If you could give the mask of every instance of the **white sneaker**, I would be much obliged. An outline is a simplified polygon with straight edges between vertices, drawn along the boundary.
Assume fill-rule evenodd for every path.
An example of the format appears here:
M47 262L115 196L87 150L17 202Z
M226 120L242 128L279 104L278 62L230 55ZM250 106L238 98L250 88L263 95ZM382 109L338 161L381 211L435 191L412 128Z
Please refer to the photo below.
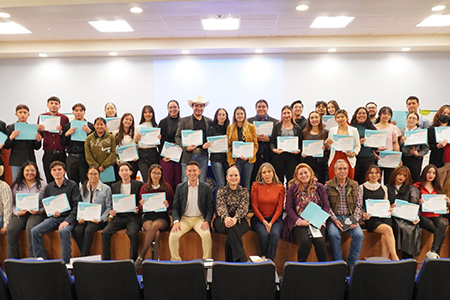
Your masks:
M432 258L437 259L435 258L440 258L440 257L437 253L432 251L428 251L426 254L426 255L428 258Z

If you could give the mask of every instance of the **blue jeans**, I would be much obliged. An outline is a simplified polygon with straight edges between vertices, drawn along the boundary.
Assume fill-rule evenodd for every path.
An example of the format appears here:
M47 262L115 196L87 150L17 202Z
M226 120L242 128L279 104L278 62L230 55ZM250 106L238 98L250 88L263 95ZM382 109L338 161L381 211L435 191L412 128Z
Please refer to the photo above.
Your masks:
M3 215L0 215L0 228L2 228L4 223L4 220Z
M276 253L282 229L283 229L283 223L281 215L275 222L272 226L270 233L268 233L264 225L258 218L255 214L251 219L251 226L254 231L257 232L261 250L261 254L267 258L274 260ZM265 220L269 222L271 221L272 217L265 218Z
M206 179L207 170L208 164L208 157L207 153L204 151L198 154L193 154L189 160L190 161L197 161L200 165L200 169L201 173L199 177L201 181L205 181ZM183 182L187 180L187 176L185 172L186 170L187 163L182 163L182 180Z
M213 172L217 184L217 188L225 186L225 173L226 171L224 165L225 163L217 161L211 161L212 172Z
M49 217L39 224L37 225L31 230L32 242L34 257L41 257L47 260L47 257L44 246L44 235L47 233L58 229L59 225L64 221L66 217ZM62 257L65 263L69 263L71 256L71 232L74 226L70 224L66 227L60 231L61 245L61 251Z
M20 171L21 166L9 166L11 167L12 177L13 182L15 182L16 178L17 178Z
M236 166L238 169L240 173L241 181L241 186L242 186L250 190L251 186L251 182L250 181L253 168L254 164L251 164L247 161L241 160L239 157L236 161Z
M353 268L355 262L359 257L364 237L364 235L360 226L358 226L355 228L347 230L351 238L351 244L349 254L347 258L347 263L350 268ZM336 227L332 221L327 222L327 229L329 237L329 243L332 256L333 260L343 260L342 256L341 245L341 233L340 229ZM343 222L348 216L336 216L339 221Z

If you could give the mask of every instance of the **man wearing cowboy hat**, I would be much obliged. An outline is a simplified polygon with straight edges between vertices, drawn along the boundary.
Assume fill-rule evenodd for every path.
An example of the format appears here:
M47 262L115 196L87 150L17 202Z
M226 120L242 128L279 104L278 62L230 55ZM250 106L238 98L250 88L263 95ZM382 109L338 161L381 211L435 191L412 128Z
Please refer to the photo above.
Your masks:
M186 147L182 147L183 151L181 159L182 169L182 180L186 182L187 178L185 173L186 167L188 161L196 161L199 163L201 172L200 177L201 180L205 181L206 177L208 162L208 156L207 147L205 146L207 134L210 126L212 126L212 121L210 118L203 116L204 109L209 103L209 101L205 101L201 95L197 95L193 100L188 100L188 104L193 108L193 114L190 116L182 118L179 123L175 138L176 143L181 146L182 146L181 134L182 130L202 130L203 134L203 141L202 145L191 145Z

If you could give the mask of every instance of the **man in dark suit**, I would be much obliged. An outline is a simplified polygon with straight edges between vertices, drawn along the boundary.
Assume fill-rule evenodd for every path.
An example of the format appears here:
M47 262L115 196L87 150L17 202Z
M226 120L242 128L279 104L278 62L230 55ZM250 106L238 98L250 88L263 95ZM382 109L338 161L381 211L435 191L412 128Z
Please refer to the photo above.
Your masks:
M212 257L212 243L210 229L210 225L214 212L214 205L211 188L206 182L199 180L199 176L201 172L198 162L194 161L189 161L186 167L186 173L188 180L181 183L177 186L173 203L172 217L173 219L173 226L169 238L169 245L171 256L171 260L180 261L179 248L179 239L186 233L193 229L200 235L202 241L203 255L203 259L207 259Z
M208 154L206 145L207 141L207 134L210 126L212 126L212 121L210 118L203 116L204 109L209 103L209 101L205 101L202 96L198 95L192 100L188 100L188 104L193 108L193 113L192 115L181 119L178 124L178 128L175 136L175 140L178 145L183 148L183 151L181 159L182 171L182 181L187 181L186 172L186 166L188 161L197 161L199 164L201 172L200 179L205 182L208 163ZM200 145L196 145L182 146L182 138L181 136L182 130L202 130L203 134L203 143Z
M265 162L271 162L272 152L270 148L270 137L266 135L262 134L263 135L257 135L258 143L259 147L256 156L256 161L254 164L250 182L251 183L255 181L256 175L261 165ZM261 99L256 102L255 106L257 114L254 117L248 118L248 123L252 124L256 121L271 122L275 123L279 121L278 120L269 116L267 112L268 112L268 104L266 100Z
M130 240L130 258L136 260L138 253L138 243L139 241L138 234L141 227L141 217L139 213L139 207L138 207L140 191L143 184L142 182L131 179L132 169L131 165L127 162L119 164L118 171L121 180L112 184L111 188L112 190L112 194L135 195L135 207L134 212L117 213L114 209L109 212L110 218L108 225L105 228L102 233L102 260L111 260L111 254L110 247L112 235L118 231L118 230L126 228L126 232Z

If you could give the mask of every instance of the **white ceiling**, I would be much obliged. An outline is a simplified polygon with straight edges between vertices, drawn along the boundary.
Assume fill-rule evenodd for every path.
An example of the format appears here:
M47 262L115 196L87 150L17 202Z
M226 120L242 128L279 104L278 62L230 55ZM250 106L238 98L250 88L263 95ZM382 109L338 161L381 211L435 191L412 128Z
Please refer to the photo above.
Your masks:
M30 30L33 34L19 35L0 35L0 57L35 57L40 51L52 56L97 56L108 55L109 51L117 51L121 55L163 55L180 54L180 50L187 49L193 54L212 54L253 53L256 48L263 48L266 53L326 52L331 46L341 52L400 51L402 47L411 47L411 51L450 51L450 27L436 27L420 28L415 25L432 14L450 14L450 0L281 0L263 1L237 0L215 1L211 0L185 1L153 1L131 2L119 0L47 0L43 1L23 0L0 0L0 11L10 13L11 19L0 19L0 22L15 21ZM219 14L241 18L241 28L236 31L203 31L201 23L202 18L214 17ZM355 16L354 20L344 29L311 29L310 26L316 16ZM100 20L116 20L125 19L135 31L128 33L99 33L87 21ZM145 10L140 14L133 14L128 9L136 4ZM431 7L443 4L449 8L437 13L431 11ZM310 9L302 12L294 10L297 4L308 4Z

